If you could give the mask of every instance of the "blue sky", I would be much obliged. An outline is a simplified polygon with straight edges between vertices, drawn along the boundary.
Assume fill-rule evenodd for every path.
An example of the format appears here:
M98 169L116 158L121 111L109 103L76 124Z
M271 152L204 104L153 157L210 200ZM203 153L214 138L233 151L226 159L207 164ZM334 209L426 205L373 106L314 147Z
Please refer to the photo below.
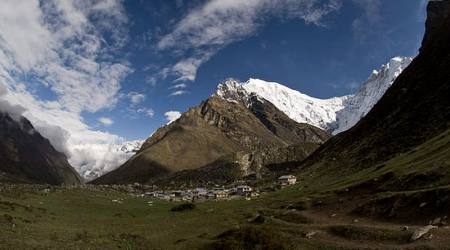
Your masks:
M230 77L245 81L251 77L280 83L314 97L325 98L353 93L370 73L395 56L416 56L424 30L426 0L169 0L60 0L4 0L0 9L0 86L4 90L0 97L15 107L13 112L21 111L58 150L67 154L70 162L80 172L95 169L102 173L118 166L130 156L119 155L114 146L128 140L145 139L157 128L167 123L167 118L198 104L214 92L218 83Z
M146 99L142 104L153 109L156 113L152 119L142 116L130 124L127 116L117 112L121 105L112 111L107 110L101 115L114 117L114 125L106 128L109 131L123 135L131 139L144 137L165 122L164 113L169 110L185 111L210 95L214 91L217 84L225 78L232 77L244 81L251 77L278 82L309 95L322 98L344 95L351 93L368 77L371 71L395 56L415 56L423 33L424 19L424 4L419 1L403 0L394 1L362 1L358 3L345 0L340 8L321 18L319 24L310 23L306 25L305 20L274 15L266 17L255 31L243 38L239 38L220 49L199 67L194 81L180 81L173 83L174 77L169 75L166 79L156 76L165 66L175 64L178 58L171 53L155 49L160 38L173 31L173 23L177 23L191 11L202 4L178 7L174 1L132 1L124 3L132 21L130 32L132 42L123 49L136 71L127 77L122 85L124 91L134 91L146 94ZM176 96L169 96L175 89L169 89L172 85L186 83L185 94ZM152 85L147 80L156 77L156 84ZM89 115L93 121L98 114Z

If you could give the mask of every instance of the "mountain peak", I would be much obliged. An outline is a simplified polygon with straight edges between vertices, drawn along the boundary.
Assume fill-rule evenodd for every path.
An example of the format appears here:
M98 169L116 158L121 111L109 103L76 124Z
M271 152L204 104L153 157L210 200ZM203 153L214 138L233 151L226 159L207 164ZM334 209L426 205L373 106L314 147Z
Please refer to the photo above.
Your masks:
M235 101L247 100L249 95L249 94L242 86L239 82L234 79L231 78L224 81L218 85L217 90L215 94L216 95L228 101L237 102Z

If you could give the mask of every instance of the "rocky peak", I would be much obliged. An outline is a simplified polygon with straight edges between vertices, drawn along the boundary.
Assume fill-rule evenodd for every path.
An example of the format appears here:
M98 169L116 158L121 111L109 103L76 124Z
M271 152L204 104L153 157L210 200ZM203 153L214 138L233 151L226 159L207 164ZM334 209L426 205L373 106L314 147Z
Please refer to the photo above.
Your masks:
M233 79L227 79L219 84L217 87L217 90L215 94L216 95L223 98L228 100L232 100L236 101L237 100L246 99L248 95L247 91L242 87L240 83Z
M252 104L252 100L256 100L262 102L266 101L262 97L253 92L247 90L243 84L233 79L228 79L218 85L216 93L212 96L217 96L230 102L239 102L243 104L247 107L250 107Z

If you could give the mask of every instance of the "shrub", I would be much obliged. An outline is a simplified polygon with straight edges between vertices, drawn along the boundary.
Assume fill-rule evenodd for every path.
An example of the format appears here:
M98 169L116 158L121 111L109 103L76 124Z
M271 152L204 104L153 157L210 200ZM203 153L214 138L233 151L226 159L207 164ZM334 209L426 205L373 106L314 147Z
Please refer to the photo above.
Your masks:
M196 205L192 203L182 203L184 204L177 205L173 207L172 207L170 211L175 212L180 212L184 211L191 210L195 209Z

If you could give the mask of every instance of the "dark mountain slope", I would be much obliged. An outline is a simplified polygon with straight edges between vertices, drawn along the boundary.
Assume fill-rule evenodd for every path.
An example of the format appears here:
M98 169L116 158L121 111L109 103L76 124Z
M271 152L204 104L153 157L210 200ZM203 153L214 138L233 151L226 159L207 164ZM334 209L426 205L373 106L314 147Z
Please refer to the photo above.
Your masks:
M396 80L392 86L368 114L356 125L351 129L334 137L322 146L301 165L302 172L315 173L315 177L325 173L335 179L339 176L345 176L350 173L355 173L359 170L367 170L374 167L380 171L386 162L407 152L412 153L411 150L442 134L450 128L450 1L437 2L433 1L428 4L428 13L427 28L420 53L409 66ZM444 159L439 164L445 168L450 168L450 162ZM445 152L447 145L433 152L437 154Z
M209 165L219 159L237 152L249 152L258 151L269 148L278 148L301 144L306 142L320 144L329 138L328 133L309 125L297 123L289 118L269 102L259 99L254 96L248 96L248 99L229 100L218 95L214 95L196 107L191 109L182 115L179 119L155 132L143 145L140 151L121 167L93 181L93 183L124 183L137 181L145 182L154 177L183 170L196 169ZM238 83L229 80L226 84L234 85Z
M47 139L43 137L36 131L28 120L22 117L17 121L13 119L7 114L0 112L0 171L3 172L1 179L7 182L22 182L57 185L74 185L82 183L82 179L69 164L65 155L55 150Z

